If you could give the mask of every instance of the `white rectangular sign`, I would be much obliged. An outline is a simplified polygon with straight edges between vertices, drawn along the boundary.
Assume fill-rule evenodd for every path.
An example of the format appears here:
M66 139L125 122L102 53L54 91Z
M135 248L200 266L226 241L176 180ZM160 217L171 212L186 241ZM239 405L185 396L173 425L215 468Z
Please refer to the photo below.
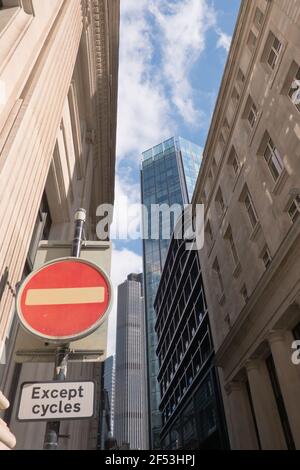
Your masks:
M21 387L21 393L17 416L17 419L21 421L38 421L91 418L94 414L94 390L95 386L93 381L71 382L59 382L54 381L50 382L30 383L23 383Z

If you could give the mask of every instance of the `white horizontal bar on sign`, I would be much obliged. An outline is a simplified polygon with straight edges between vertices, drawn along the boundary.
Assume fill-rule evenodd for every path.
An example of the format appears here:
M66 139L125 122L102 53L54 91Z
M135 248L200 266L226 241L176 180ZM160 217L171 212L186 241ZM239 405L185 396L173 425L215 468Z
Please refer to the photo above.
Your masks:
M30 306L41 305L56 305L73 304L96 303L100 303L104 302L104 287L84 287L80 288L64 288L42 289L30 289L27 291L25 304Z

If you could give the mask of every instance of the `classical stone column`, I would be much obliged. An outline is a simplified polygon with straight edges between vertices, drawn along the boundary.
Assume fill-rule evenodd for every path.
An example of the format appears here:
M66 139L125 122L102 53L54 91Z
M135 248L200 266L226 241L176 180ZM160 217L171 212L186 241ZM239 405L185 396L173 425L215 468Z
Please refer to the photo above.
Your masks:
M274 362L279 383L284 402L288 417L291 430L294 440L296 448L300 450L300 415L299 410L300 388L300 365L294 365L291 360L292 352L292 345L294 338L290 331L281 331L277 330L272 332L268 338Z
M252 360L247 362L246 367L255 415L262 449L285 449L287 448L278 411L270 379L265 361L261 360Z
M230 412L231 430L230 434L231 448L237 450L251 450L258 449L258 445L248 396L247 394L246 385L244 382L232 382L225 387L228 397Z

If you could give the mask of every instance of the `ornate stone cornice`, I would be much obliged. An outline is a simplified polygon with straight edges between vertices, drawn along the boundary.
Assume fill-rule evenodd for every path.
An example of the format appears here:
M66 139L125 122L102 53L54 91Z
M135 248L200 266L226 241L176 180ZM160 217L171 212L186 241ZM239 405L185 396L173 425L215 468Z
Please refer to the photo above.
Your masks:
M114 193L115 156L116 144L117 107L118 67L119 31L119 18L120 4L119 0L89 0L89 6L91 13L91 26L94 49L95 83L96 90L95 97L95 137L96 179L91 210L94 212L98 204L105 203L113 203Z

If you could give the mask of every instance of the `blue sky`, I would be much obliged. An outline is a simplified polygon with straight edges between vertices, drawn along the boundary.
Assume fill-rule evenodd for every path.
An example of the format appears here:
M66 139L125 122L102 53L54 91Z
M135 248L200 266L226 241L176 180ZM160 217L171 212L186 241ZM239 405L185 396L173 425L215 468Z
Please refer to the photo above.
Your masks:
M220 84L241 0L121 0L120 58L117 151L116 195L114 220L125 223L124 216L124 207L129 204L138 204L140 200L139 165L141 152L174 135L180 135L203 147L205 142ZM112 274L113 283L115 287L125 279L128 273L142 270L141 241L113 241ZM108 353L114 352L115 308L110 320ZM139 215L136 210L131 217L131 225L139 226Z

